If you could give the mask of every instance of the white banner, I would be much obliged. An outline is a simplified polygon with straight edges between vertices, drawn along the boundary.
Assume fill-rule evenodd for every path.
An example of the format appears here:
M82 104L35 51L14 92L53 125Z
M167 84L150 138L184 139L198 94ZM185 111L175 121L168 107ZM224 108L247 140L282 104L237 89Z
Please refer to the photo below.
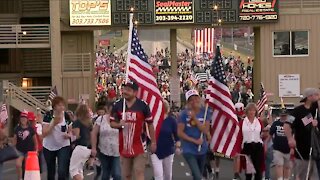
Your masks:
M94 26L111 25L111 1L109 0L69 0L70 18L70 26Z
M300 97L300 75L298 74L279 74L279 97Z

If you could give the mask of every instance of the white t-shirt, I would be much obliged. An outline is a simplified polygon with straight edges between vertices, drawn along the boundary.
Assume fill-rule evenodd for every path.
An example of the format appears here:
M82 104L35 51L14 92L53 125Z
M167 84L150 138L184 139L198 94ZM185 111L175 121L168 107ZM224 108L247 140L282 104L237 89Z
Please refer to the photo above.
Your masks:
M256 117L253 122L253 123L250 122L247 117L243 120L242 130L243 136L243 143L263 143L262 139L260 134L262 129L261 125L258 119Z
M70 146L70 139L65 139L64 135L67 133L65 132L62 132L62 126L66 126L66 132L67 130L68 126L66 122L65 118L63 118L63 121L55 126L50 134L46 136L43 140L43 147L49 150L50 151L55 151L59 150L64 147L69 146ZM49 125L51 123L49 122L45 122L44 120L43 124L45 124Z
M98 146L100 150L100 152L104 154L105 155L116 157L118 157L120 156L119 151L119 130L111 127L108 121L109 121L110 115L104 115L101 120L101 117L98 117L95 123L100 127L99 140L99 144Z

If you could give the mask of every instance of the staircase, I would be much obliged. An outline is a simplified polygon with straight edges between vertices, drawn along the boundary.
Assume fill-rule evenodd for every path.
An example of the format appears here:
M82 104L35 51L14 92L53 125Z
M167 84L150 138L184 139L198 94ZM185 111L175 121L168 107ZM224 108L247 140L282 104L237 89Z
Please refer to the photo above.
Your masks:
M41 113L45 113L47 110L47 109L44 103L28 93L19 87L16 86L12 83L8 81L3 81L3 86L5 93L7 103L11 106L15 108L20 111L24 111L24 110L36 112L37 108L39 108L41 112Z

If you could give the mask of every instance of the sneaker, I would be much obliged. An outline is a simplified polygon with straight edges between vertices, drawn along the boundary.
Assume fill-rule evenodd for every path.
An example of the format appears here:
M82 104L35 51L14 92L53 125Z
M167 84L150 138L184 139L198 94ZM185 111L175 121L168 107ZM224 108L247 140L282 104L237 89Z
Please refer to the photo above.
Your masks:
M234 178L232 179L235 180L241 180L241 178L239 174L235 174Z

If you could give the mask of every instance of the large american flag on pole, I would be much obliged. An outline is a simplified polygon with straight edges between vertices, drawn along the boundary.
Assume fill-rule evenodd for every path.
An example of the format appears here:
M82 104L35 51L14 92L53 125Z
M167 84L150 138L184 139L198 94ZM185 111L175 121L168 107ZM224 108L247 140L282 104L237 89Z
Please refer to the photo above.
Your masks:
M199 54L206 53L212 53L214 52L215 44L215 29L213 28L205 28L201 29L195 29L194 32L194 39L195 53Z
M223 67L221 55L219 45L216 50L216 55L212 67L212 76L209 81L208 88L206 92L206 101L211 108L213 109L211 131L212 136L211 145L211 149L215 152L221 153L227 156L232 157L236 155L239 151L241 143L238 138L237 139L240 130L239 123L237 117L235 113L235 108L231 98L231 95L228 87L226 83L226 79Z
M265 91L264 88L263 84L261 82L260 87L260 99L257 103L258 113L260 117L261 114L264 110L264 108L267 103L267 96Z
M131 23L130 27L129 38L128 59L129 62L127 71L128 75L128 78L134 80L138 83L139 87L137 97L145 101L149 105L150 109L153 119L153 123L155 130L156 136L157 138L161 127L161 125L164 119L164 108L161 94L158 88L156 80L151 66L148 62L147 56L144 51L139 41L137 29ZM132 23L132 21L129 22Z

